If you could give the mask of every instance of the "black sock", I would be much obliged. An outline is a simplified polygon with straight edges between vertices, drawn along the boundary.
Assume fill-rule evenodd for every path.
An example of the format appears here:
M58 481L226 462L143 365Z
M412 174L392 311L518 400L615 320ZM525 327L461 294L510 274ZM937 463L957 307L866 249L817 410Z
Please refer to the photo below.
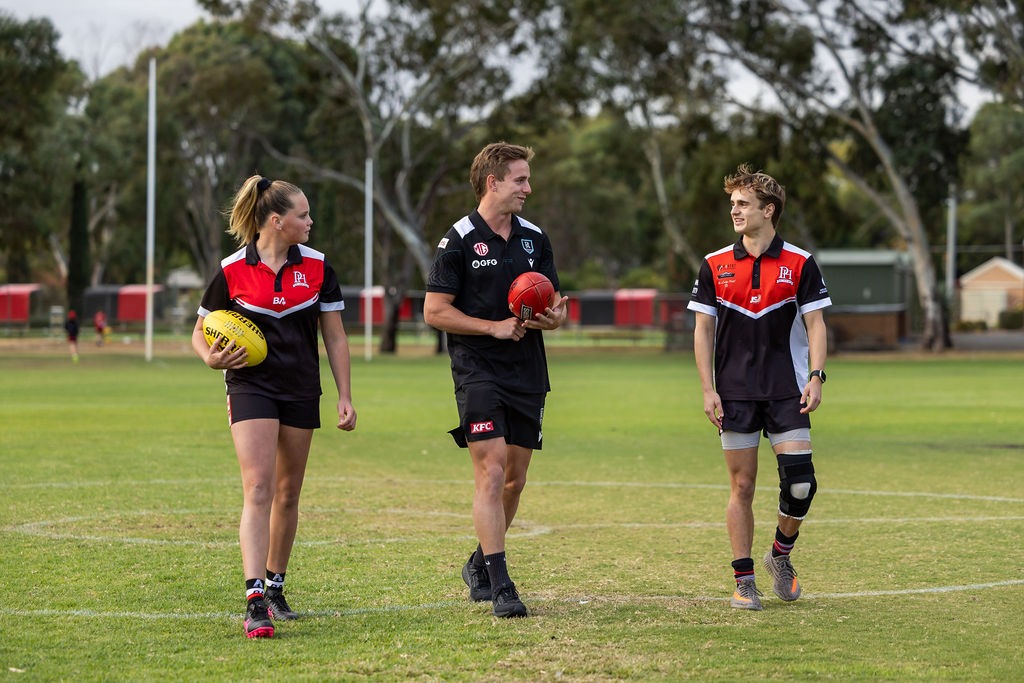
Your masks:
M283 591L285 576L285 572L277 573L267 570L266 575L266 584L268 592L277 592L279 593Z
M789 555L800 532L798 531L790 537L784 535L777 526L772 551L772 556L777 557L783 555Z
M471 560L473 565L477 567L484 567L485 565L484 554L480 545L478 544L477 548L472 556Z
M507 571L505 551L499 553L491 554L484 557L485 563L493 591L512 583Z
M258 599L263 599L264 595L264 580L259 578L253 579L246 579L245 583L246 593L246 602Z
M735 560L731 563L734 572L734 576L737 583L743 579L754 577L754 566L753 559L748 557Z

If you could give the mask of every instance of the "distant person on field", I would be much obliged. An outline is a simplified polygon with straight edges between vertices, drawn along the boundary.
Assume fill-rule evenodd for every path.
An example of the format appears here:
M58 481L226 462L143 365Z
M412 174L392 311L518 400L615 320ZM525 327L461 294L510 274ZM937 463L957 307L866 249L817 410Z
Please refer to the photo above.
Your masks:
M532 149L500 142L485 146L472 163L470 179L479 203L477 209L454 224L439 243L426 286L424 318L429 325L446 332L460 425L451 432L458 446L468 447L474 470L473 520L479 544L461 571L473 601L491 600L495 617L520 617L528 614L506 569L505 536L517 510L533 451L542 448L542 425L546 393L550 390L542 331L558 328L566 319L566 298L561 297L550 240L538 227L518 216L531 189L529 180ZM555 289L553 305L526 322L510 314L507 297L512 280L526 271L537 271L550 279Z
M107 319L105 314L102 310L98 310L94 315L93 323L97 333L97 338L96 342L97 346L101 346L104 344L107 325Z
M270 617L278 621L298 618L283 596L284 580L298 522L298 502L314 429L320 428L319 327L339 396L337 403L338 429L353 430L357 420L351 397L349 347L340 312L345 307L336 274L323 253L305 246L313 223L306 195L293 184L279 180L272 181L257 175L247 179L234 197L229 230L242 248L221 261L220 268L202 298L191 346L210 368L224 370L229 423L242 477L244 499L239 530L246 595L245 633L249 637L272 637L274 629ZM205 341L203 329L204 317L214 310L231 310L251 319L267 338L268 356L259 366L247 367L247 351L231 343L219 351Z
M812 461L809 414L821 403L827 345L823 309L832 304L821 274L811 254L783 240L776 231L785 203L785 190L773 177L741 164L736 174L726 178L724 188L730 196L732 226L739 240L704 257L688 308L696 312L694 351L703 392L704 413L719 430L730 479L727 525L734 558L732 564L736 585L731 603L733 607L760 610L762 593L756 588L752 551L754 524L752 504L758 466L758 446L762 432L768 437L776 455L780 480L778 519L773 545L761 562L773 579L773 592L784 601L795 601L802 592L789 556L817 488Z
M76 313L72 308L68 313L64 326L67 334L67 338L73 363L77 364L79 360L77 340L80 328Z

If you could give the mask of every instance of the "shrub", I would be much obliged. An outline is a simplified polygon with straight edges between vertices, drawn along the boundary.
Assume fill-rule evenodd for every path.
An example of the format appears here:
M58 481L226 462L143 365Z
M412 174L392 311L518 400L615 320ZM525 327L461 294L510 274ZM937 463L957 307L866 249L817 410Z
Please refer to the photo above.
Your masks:
M1007 330L1014 329L1021 329L1024 325L1024 309L1019 309L1015 310L1010 310L999 312L998 325L999 329Z

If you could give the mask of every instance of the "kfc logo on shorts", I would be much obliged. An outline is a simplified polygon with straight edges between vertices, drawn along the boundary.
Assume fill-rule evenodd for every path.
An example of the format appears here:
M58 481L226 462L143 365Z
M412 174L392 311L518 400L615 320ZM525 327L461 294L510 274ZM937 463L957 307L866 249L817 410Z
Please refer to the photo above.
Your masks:
M477 434L494 431L493 421L484 421L486 422L472 423L470 426L470 434Z
M488 254L489 250L487 244L480 242L474 244L473 249L476 254L480 256L484 256Z

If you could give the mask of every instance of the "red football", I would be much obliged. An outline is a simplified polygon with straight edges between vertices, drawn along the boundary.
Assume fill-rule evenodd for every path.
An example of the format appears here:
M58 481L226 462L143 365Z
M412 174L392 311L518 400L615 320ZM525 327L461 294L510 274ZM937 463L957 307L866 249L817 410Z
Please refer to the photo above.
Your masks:
M509 307L513 314L523 320L531 320L539 313L543 313L545 309L553 305L554 288L550 280L541 273L529 271L517 277L512 283L509 289L508 296Z

